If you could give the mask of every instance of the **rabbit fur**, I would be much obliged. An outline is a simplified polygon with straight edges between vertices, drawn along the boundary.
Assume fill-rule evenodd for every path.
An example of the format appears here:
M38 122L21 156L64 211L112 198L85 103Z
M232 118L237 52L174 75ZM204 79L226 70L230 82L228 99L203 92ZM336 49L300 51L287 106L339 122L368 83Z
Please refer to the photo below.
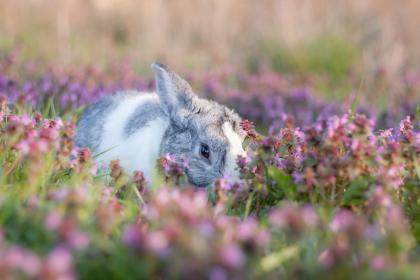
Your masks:
M226 107L215 102L197 97L188 83L172 71L165 65L153 62L152 67L155 73L156 93L144 93L133 91L125 91L105 96L97 102L86 108L77 124L75 141L77 147L89 147L93 154L99 154L94 160L101 166L107 166L111 160L118 159L121 165L127 172L142 171L149 182L154 178L156 171L156 160L161 156L169 154L177 160L186 160L188 164L185 171L191 184L202 187L211 185L215 180L224 176L234 180L238 180L238 172L236 166L236 160L239 155L246 155L242 145L244 134L240 127L241 118L231 110Z

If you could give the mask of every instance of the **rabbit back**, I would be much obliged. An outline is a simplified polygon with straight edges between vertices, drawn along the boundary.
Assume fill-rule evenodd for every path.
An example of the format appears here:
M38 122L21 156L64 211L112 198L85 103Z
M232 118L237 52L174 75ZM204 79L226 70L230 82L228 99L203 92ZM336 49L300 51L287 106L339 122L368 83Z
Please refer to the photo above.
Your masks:
M111 160L119 159L121 165L126 171L131 172L137 170L143 171L147 179L151 179L153 175L154 166L160 150L160 144L164 133L168 125L168 121L160 107L159 98L155 93L121 92L120 93L104 98L87 109L78 124L77 129L76 145L83 147L88 147L92 150L94 154L100 154L95 159L100 166L107 166Z

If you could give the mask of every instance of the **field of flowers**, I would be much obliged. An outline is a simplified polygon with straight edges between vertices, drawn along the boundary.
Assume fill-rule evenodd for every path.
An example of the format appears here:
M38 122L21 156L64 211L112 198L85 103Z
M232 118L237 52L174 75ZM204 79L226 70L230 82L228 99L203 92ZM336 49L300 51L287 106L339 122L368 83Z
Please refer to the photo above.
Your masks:
M121 89L154 89L154 79L138 75L129 63L121 62L105 68L87 67L60 68L56 66L42 67L34 63L16 63L13 54L9 54L0 62L0 274L2 278L85 279L129 279L156 278L211 279L215 280L257 278L274 279L291 278L344 279L348 278L413 279L420 274L420 155L419 109L420 75L402 77L404 86L392 106L382 110L354 96L340 103L323 99L310 89L294 87L285 77L266 70L251 74L227 69L205 75L192 74L187 77L201 96L214 99L234 108L246 119L241 125L247 133L248 156L237 160L243 182L236 183L223 179L207 190L197 190L186 185L182 166L165 156L158 162L162 175L160 182L145 182L141 172L126 174L115 160L107 172L98 171L93 163L94 156L86 149L77 149L73 142L75 123L84 106L111 92Z

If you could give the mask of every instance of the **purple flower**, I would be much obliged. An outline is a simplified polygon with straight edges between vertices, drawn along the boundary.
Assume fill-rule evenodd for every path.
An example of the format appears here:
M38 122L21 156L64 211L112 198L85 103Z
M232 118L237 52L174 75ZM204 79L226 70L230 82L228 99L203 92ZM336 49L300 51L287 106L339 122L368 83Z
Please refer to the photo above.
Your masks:
M89 245L90 241L90 240L89 236L85 233L78 231L74 231L70 233L70 234L67 241L72 248L79 249L84 249Z
M124 242L125 243L130 246L135 247L139 247L142 241L142 232L139 227L135 225L131 225L131 226L126 227L123 233L123 237L122 238Z
M348 210L346 210L342 209L337 212L330 224L330 228L333 232L344 231L348 229L353 224L355 220L355 216Z
M228 278L226 271L221 267L217 266L217 267L212 268L209 273L209 279L212 280L227 280Z
M148 233L145 237L145 247L154 252L158 255L160 255L164 254L169 245L169 241L164 231L153 231Z
M371 264L370 264L373 269L377 271L379 270L383 270L386 266L386 262L384 257L382 256L376 256L371 260Z
M55 230L59 228L63 221L62 216L55 212L51 212L49 213L48 213L44 221L46 228L50 230Z
M245 256L241 249L237 246L233 245L226 245L225 247L221 248L219 254L222 264L228 267L237 269L244 265L245 261Z
M247 240L252 238L258 231L258 225L255 219L249 218L239 224L237 228L237 235L238 239L243 240Z
M45 261L45 265L43 273L44 273L46 277L50 277L58 279L74 279L73 266L73 261L72 257L70 253L66 248L62 247L56 247L49 253Z

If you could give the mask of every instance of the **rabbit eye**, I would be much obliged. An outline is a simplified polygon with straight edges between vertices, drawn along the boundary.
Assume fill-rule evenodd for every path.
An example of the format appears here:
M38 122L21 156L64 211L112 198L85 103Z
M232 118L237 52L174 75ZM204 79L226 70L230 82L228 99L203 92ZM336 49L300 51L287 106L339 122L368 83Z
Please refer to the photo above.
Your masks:
M203 144L201 144L200 148L200 152L201 156L202 156L207 159L211 158L210 157L210 150L208 146L209 145Z

